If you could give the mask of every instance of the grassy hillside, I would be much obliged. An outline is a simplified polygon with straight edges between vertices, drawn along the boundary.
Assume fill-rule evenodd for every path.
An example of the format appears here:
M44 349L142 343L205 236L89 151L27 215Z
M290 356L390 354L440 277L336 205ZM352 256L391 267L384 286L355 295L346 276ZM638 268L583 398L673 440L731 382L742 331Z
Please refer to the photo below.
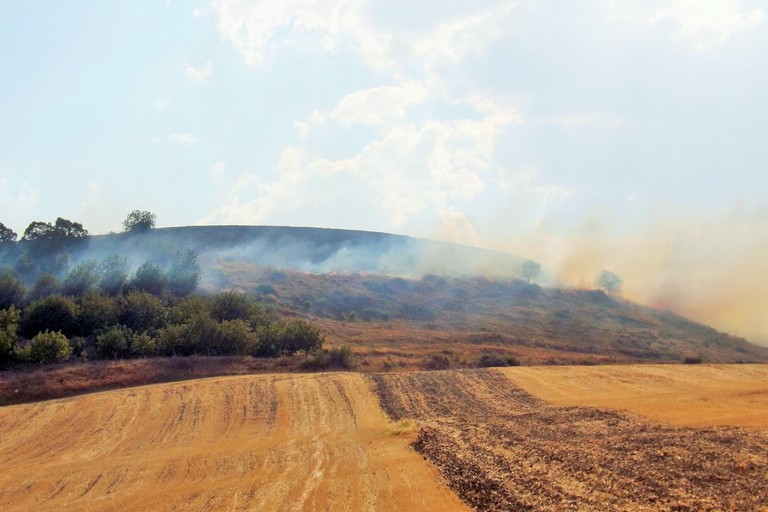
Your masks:
M348 343L373 364L398 365L420 365L433 354L442 354L451 365L465 366L477 363L483 355L515 356L523 364L550 363L595 363L641 361L666 362L768 362L768 349L690 321L667 311L661 311L609 296L600 291L545 288L518 280L428 275L415 279L358 274L311 274L277 270L241 262L220 262L217 286L236 289L257 295L283 312L316 318L335 343Z

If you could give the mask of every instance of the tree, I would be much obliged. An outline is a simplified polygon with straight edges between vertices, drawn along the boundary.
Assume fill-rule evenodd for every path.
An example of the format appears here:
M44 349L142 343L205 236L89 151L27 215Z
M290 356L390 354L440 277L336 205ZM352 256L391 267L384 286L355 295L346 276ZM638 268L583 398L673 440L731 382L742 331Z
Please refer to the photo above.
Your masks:
M615 273L605 270L604 270L598 274L595 279L595 284L598 288L611 295L620 293L623 286L623 279Z
M12 229L8 228L2 223L0 223L0 244L11 242L15 242L17 238L17 234Z
M250 297L242 293L231 291L226 291L218 294L214 297L211 314L213 318L219 321L239 319L245 320L249 320L257 310L255 303Z
M151 332L163 326L166 322L167 312L166 308L158 298L146 292L140 291L133 291L124 297L121 304L121 309L119 319L121 324L125 325L137 332Z
M61 286L63 295L81 296L93 290L99 279L97 271L97 263L93 260L87 260L70 269Z
M82 336L87 336L100 331L117 324L120 310L118 305L112 298L96 292L92 292L82 297L79 302L78 321L79 331Z
M145 232L155 227L156 219L156 215L153 213L148 211L134 210L127 216L123 223L124 231L129 232Z
M522 263L520 272L520 276L524 279L529 283L539 275L541 269L541 265L539 263L529 260Z
M14 358L16 346L16 335L20 318L20 313L13 305L6 309L0 310L0 366Z
M96 350L98 355L103 358L108 358L115 359L129 355L129 347L134 336L133 330L121 325L119 326L114 326L96 337Z
M44 272L38 279L30 290L27 299L29 301L35 301L42 298L59 293L61 285L59 279L52 275Z
M37 363L49 363L66 361L71 356L72 350L66 336L59 332L51 332L46 330L33 337L26 350L30 361Z
M150 262L144 262L137 270L130 284L130 288L136 290L144 291L158 296L163 294L167 287L169 279L161 267Z
M112 254L105 257L99 265L100 278L98 286L101 291L111 296L117 296L122 292L128 276L128 263L127 258L116 254Z
M197 254L192 249L185 252L178 252L175 256L168 273L168 282L171 292L178 296L182 297L188 295L193 292L199 283L200 275L200 266L197 262Z
M22 335L28 339L45 330L59 331L66 335L72 335L77 334L77 306L71 298L54 295L36 301L25 308L22 316L21 329Z
M33 221L26 229L22 237L22 241L53 241L66 243L84 240L89 236L88 231L83 228L82 224L59 217L53 224L37 221Z
M26 294L26 289L21 281L14 276L11 272L5 271L0 271L0 309L7 309L12 305L20 306Z

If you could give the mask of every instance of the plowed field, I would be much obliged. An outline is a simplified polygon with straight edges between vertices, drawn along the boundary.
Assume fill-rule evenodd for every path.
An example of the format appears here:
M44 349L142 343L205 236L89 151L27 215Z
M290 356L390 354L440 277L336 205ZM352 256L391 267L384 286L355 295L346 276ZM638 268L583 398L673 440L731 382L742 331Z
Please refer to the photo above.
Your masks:
M674 510L678 511L763 510L768 503L768 433L764 430L723 427L696 428L667 426L608 409L554 406L530 395L507 379L500 370L472 370L373 375L383 406L393 418L414 418L422 425L413 447L439 467L455 491L477 510L611 511Z
M357 374L231 377L142 387L60 400L0 408L0 511L24 511L259 510L263 511L322 510L462 510L467 509L442 481L441 476L408 447L408 440L386 434L389 423L364 377Z

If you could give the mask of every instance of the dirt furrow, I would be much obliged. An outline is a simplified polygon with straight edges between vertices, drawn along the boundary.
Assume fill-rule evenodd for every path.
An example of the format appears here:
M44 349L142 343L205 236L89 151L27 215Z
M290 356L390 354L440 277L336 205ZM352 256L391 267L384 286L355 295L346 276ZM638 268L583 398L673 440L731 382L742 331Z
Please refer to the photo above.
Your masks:
M531 397L497 371L481 370L374 375L373 379L384 409L394 418L416 418L421 425L414 447L439 467L457 493L477 510L758 510L768 503L768 489L763 485L768 474L768 435L762 431L729 427L685 428L666 426L610 410L580 407L557 407Z

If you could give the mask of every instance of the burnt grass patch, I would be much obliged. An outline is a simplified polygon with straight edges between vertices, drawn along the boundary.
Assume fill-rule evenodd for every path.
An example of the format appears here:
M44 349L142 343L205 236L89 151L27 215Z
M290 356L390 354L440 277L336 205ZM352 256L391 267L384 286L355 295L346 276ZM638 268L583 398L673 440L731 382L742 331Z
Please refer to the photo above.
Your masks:
M768 434L762 430L727 427L692 428L670 427L611 410L581 407L556 407L528 395L494 370L465 370L370 375L384 409L393 419L412 418L420 424L413 448L437 466L455 492L474 509L486 511L558 510L667 510L671 511L760 510L768 504L768 488L764 485L768 471Z

